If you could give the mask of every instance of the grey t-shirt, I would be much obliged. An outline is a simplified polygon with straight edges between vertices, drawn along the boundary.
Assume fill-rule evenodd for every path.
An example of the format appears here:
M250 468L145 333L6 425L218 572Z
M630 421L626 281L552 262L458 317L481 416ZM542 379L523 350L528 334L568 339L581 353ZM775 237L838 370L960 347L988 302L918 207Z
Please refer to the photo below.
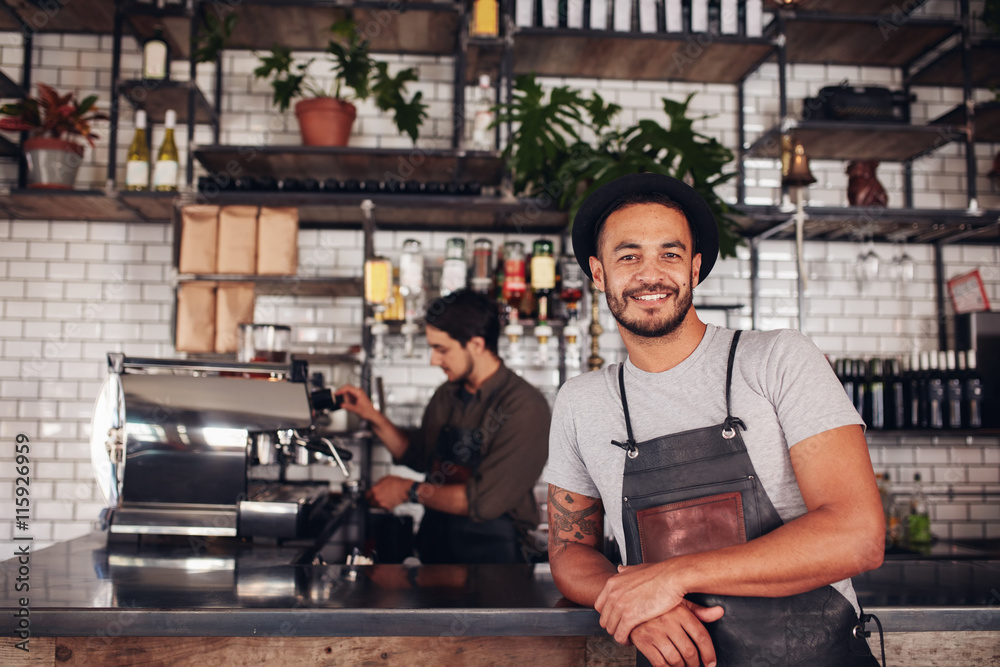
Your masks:
M744 331L737 346L732 385L732 413L748 426L741 434L758 477L782 520L786 522L807 513L789 457L789 448L814 435L843 425L864 424L823 355L809 339L792 330ZM581 495L601 498L613 532L626 559L621 512L621 491L625 452L610 441L624 442L627 437L618 384L618 364L572 378L560 389L554 407L549 442L549 457L542 480ZM725 393L726 368L733 331L709 325L701 342L689 357L670 370L659 373L644 372L625 360L625 387L636 442L722 423L726 416ZM857 600L849 579L833 584L858 609Z

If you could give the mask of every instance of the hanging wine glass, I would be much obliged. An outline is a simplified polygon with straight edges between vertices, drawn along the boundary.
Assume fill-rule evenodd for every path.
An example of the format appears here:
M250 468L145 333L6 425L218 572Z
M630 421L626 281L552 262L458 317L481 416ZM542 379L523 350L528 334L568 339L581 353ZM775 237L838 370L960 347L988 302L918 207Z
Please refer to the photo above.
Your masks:
M900 246L901 253L895 260L898 265L898 281L905 283L912 282L915 275L915 263L912 257L907 253L905 241L903 241Z
M873 236L868 236L867 241L859 255L856 262L856 274L859 280L866 282L874 280L878 278L880 259L874 248Z

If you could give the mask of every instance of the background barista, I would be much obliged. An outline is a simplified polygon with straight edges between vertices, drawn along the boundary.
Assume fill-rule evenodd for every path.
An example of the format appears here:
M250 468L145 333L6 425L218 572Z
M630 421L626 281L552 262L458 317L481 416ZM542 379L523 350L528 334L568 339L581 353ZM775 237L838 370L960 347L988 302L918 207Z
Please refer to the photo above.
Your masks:
M483 296L464 289L432 302L425 312L426 337L431 350L431 364L442 368L448 381L436 390L425 410L420 428L403 432L374 408L370 400L358 387L345 386L335 392L344 398L343 407L369 421L375 434L391 452L395 462L427 474L423 483L389 475L378 481L365 495L373 505L390 510L404 502L420 502L426 508L417 537L417 550L423 563L482 563L523 562L539 549L531 543L528 531L538 526L538 511L532 492L546 460L550 410L543 394L507 368L498 356L499 322L495 305Z

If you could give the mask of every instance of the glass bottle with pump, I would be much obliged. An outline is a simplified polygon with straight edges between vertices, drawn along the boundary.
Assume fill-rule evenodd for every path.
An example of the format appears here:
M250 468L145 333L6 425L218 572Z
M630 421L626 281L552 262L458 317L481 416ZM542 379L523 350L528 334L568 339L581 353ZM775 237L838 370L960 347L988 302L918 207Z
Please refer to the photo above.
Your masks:
M142 68L143 78L149 80L163 80L169 78L169 48L163 36L162 28L157 26L152 37L143 44L142 61Z
M508 323L504 329L504 334L508 341L506 362L510 366L517 366L524 363L523 352L520 345L520 340L524 331L519 321L518 305L527 290L524 245L516 240L505 243L504 253L503 298L508 306Z
M447 239L445 257L442 271L440 293L444 296L465 288L467 277L467 265L465 257L465 239L458 237Z
M153 189L159 191L176 191L179 171L179 158L174 136L176 121L176 113L173 109L165 112L165 135L162 143L158 151L153 173Z
M479 78L476 94L473 122L472 145L472 150L489 151L494 150L494 132L491 127L494 120L494 92L491 86L489 75L483 74Z
M384 315L392 296L392 265L388 259L381 257L366 260L364 267L365 302L373 309L373 316L371 321L371 331L373 339L373 358L378 361L385 361L387 357L385 343L385 337L388 333L388 326L384 321Z
M414 350L414 339L417 329L416 320L422 307L424 288L424 260L421 250L421 243L414 239L408 239L403 242L403 251L400 257L400 293L404 302L404 323L401 330L404 335L404 355L412 358Z
M553 243L546 239L540 239L533 242L533 252L531 262L531 285L538 303L538 320L535 329L535 335L538 341L538 364L544 366L548 365L552 362L549 342L554 332L548 322L551 305L551 298L556 285L556 263L553 254Z
M503 281L503 298L513 310L519 302L527 289L524 245L519 241L510 241L505 244L504 272Z
M135 133L127 154L125 182L127 191L141 191L149 189L149 171L150 156L146 130L146 111L138 110L135 117Z
M488 296L493 285L492 266L493 244L488 238L475 239L473 251L473 261L471 283L472 290Z

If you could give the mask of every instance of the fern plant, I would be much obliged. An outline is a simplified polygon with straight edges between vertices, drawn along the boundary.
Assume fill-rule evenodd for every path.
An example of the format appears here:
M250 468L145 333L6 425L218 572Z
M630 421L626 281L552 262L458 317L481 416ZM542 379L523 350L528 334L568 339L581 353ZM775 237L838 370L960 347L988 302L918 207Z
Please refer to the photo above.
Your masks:
M735 256L735 248L741 241L738 224L715 189L735 177L737 173L724 171L734 158L733 153L718 141L694 130L694 123L708 116L688 117L693 92L681 102L663 98L663 108L668 120L667 126L647 119L620 130L615 121L622 109L593 92L589 97L567 86L553 88L547 94L532 74L516 78L511 103L499 105L496 123L512 122L512 131L504 156L511 170L515 194L550 198L562 209L568 209L571 221L583 200L599 187L621 176L643 172L660 173L686 181L699 192L713 210L719 227L721 257Z

